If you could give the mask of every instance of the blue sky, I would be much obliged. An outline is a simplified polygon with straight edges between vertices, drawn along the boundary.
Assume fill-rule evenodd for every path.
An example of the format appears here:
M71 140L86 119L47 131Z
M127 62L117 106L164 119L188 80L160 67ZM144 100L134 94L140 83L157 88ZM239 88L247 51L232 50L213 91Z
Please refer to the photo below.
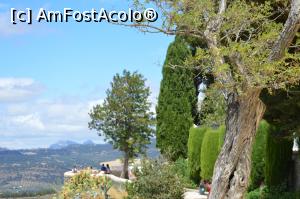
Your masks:
M89 139L99 143L103 140L94 133L88 130L87 125L89 119L87 114L92 106L100 102L105 96L105 92L114 74L121 71L125 68L132 71L137 70L148 79L147 83L152 91L151 101L155 104L161 78L161 66L164 60L168 45L174 38L160 34L144 34L135 29L117 26L105 23L64 23L60 24L50 23L34 23L30 26L21 24L15 25L10 24L10 11L11 7L19 9L31 8L35 11L42 7L48 10L62 10L66 7L81 11L101 8L123 10L130 8L130 1L118 0L78 0L74 1L66 0L56 1L30 0L26 1L12 0L2 0L0 4L0 51L1 55L0 78L0 147L15 148L28 148L45 147L59 140L64 140L68 139L80 142Z

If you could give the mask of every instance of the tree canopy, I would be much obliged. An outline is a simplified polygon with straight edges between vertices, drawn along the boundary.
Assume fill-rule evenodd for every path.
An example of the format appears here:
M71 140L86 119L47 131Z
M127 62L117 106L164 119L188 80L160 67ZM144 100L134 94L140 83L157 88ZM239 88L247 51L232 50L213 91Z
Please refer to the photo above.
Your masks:
M297 22L299 15L297 8L300 6L293 1L295 5L290 14L290 23L283 28L282 19L288 15L287 5L287 1L255 1L235 0L231 1L191 0L178 0L174 1L164 0L140 1L136 0L137 5L146 5L142 3L152 2L162 11L162 26L156 27L143 24L133 24L146 31L151 31L162 32L167 34L186 35L196 38L206 44L205 47L197 48L196 55L191 58L191 64L195 67L200 67L203 72L212 73L217 81L217 85L229 91L235 90L242 91L252 87L267 88L285 88L288 83L293 84L298 82L300 77L299 60L299 54L294 52L299 52L299 47L293 39L297 28ZM295 45L293 50L284 50L291 42ZM281 33L281 40L278 39ZM284 57L280 55L286 53Z
M150 139L153 133L153 113L150 112L151 104L148 100L150 93L150 89L145 84L145 80L143 76L136 72L131 73L131 72L124 70L122 74L117 74L113 77L113 81L111 83L111 88L106 91L106 97L103 103L95 106L90 113L91 121L89 124L89 128L97 130L100 135L104 135L105 139L117 149L124 152L124 174L128 179L128 159L137 156L138 154L145 153L146 146L150 143Z

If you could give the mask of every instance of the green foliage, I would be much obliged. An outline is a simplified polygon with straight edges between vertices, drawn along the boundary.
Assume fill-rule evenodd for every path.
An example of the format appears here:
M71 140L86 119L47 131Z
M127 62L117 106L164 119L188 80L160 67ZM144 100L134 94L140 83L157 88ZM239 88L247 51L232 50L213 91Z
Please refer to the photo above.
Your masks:
M151 105L148 99L150 95L150 91L149 87L146 87L144 77L136 72L132 73L128 71L124 70L122 75L118 74L115 75L111 84L111 88L106 91L107 96L103 103L103 104L95 106L90 113L91 121L89 124L89 128L97 130L100 135L104 135L106 139L116 148L124 152L124 158L125 162L141 153L144 154L146 149L146 145L150 143L150 138L153 132L153 114L150 110ZM127 171L124 170L125 178L127 178Z
M265 121L261 121L258 129L253 147L252 155L251 176L251 180L249 188L249 190L253 190L259 187L264 182L265 178L265 166L266 156L267 138L270 132L271 128L269 124Z
M285 192L279 193L276 191L277 192L270 193L266 199L299 199L300 197L300 192Z
M225 124L226 112L226 102L224 97L220 91L213 87L213 84L210 88L206 89L205 93L205 97L201 105L201 114L200 118L201 124L206 126L213 127L215 128Z
M283 90L279 90L275 91L271 94L266 90L263 91L261 97L263 101L266 105L266 111L264 117L267 121L276 127L277 131L276 133L282 136L286 136L284 135L291 136L296 131L300 136L300 102L299 104L300 98L300 85L293 87L289 88L287 91Z
M222 126L217 129L208 129L204 136L203 141L201 148L201 178L207 180L211 180L213 173L215 163L220 151L224 141L224 136L225 130L224 126Z
M169 46L163 69L163 78L161 82L157 108L156 107L157 117L157 130L156 134L157 140L157 146L161 151L161 153L167 155L171 160L175 160L181 157L187 158L187 151L188 133L190 128L193 124L193 117L192 113L197 101L194 83L194 75L192 69L184 67L184 62L187 56L188 56L192 53L184 39L180 37L176 37L175 41Z
M200 165L201 159L201 148L204 136L207 129L206 127L195 127L197 128L192 127L190 130L188 144L188 169L190 178L197 184L199 184L200 180L200 176L201 164Z
M266 184L271 188L282 184L287 183L288 176L290 165L292 154L292 144L293 144L292 140L291 140L284 138L272 136L272 134L270 133L267 140L267 148L265 174ZM275 130L276 129L272 130L274 132Z
M279 184L287 180L287 177L289 170L288 168L291 156L291 141L284 139L274 138L273 135L276 131L274 127L273 127L263 120L259 126L253 147L252 156L251 179L249 190L253 190L259 187L266 180L271 180L273 185L271 187ZM200 172L203 179L211 179L215 162L223 143L225 130L224 127L214 130L203 127L201 128L191 128L189 142L189 170L191 179L195 180L195 175Z
M220 4L220 1L202 0L177 1L161 0L154 1L144 0L134 0L136 4L144 6L149 3L154 3L160 10L162 14L161 19L163 24L158 29L165 33L173 33L179 35L184 35L197 38L202 43L201 47L197 48L196 56L191 57L192 66L202 66L202 71L213 75L217 81L218 86L229 91L237 91L244 92L253 87L262 88L286 88L287 85L299 82L300 74L299 61L299 40L295 38L296 47L286 50L283 58L278 61L270 60L270 55L274 49L274 44L277 40L286 19L279 10L286 7L287 1L257 1L235 0L226 3L225 8L223 13L218 13ZM142 30L148 30L145 25ZM216 40L212 42L212 37Z
M33 192L27 191L21 191L11 192L7 191L1 192L0 197L3 198L18 198L37 197L46 195L55 194L57 191L53 188L45 188L45 189Z
M135 173L137 177L137 180L127 185L128 199L154 199L152 198L159 199L181 199L184 192L184 187L186 187L186 180L182 176L182 172L177 173L179 169L178 170L178 166L164 162L160 160L144 160L142 163L141 169L136 169Z
M262 199L263 198L262 195L262 191L259 187L258 189L256 189L248 193L247 192L246 199Z
M188 164L188 160L181 158L180 158L173 162L171 163L173 167L173 172L177 174L182 180L185 185L185 188L193 188L193 189L197 187L198 185L199 184L191 180L190 175Z
M299 199L300 197L300 192L286 192L286 188L283 189L281 186L276 186L278 187L270 189L267 187L258 188L248 193L247 192L246 199Z
M264 121L263 120L260 124L255 141L253 148L252 157L251 179L251 183L248 190L253 190L260 187L264 181L269 187L268 192L285 192L287 189L287 182L291 166L292 148L292 140L287 138L281 137L276 136L278 130L273 126Z
M109 178L105 177L100 177L92 176L90 170L84 170L86 171L82 171L78 174L72 177L65 183L59 196L59 198L65 199L72 198L97 198L102 195L107 199L108 199L108 195L107 193L110 188L111 188L112 184L111 180Z

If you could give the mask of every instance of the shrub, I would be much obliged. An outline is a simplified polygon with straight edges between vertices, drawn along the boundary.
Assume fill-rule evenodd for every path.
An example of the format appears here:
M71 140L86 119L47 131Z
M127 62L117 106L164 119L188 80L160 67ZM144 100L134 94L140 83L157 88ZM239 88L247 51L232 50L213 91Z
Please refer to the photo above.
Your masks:
M211 129L208 129L204 136L202 145L201 150L201 163L200 161L201 167L201 178L208 180L211 180L213 173L215 163L220 151L224 141L224 137L225 129L223 126L215 130Z
M112 184L111 180L106 177L100 177L92 176L90 170L84 170L79 173L68 180L63 187L61 193L60 192L59 198L67 199L72 198L99 198L101 194L102 195L104 195L106 199L108 197L107 193L110 188L111 188Z
M141 169L136 169L135 172L137 180L132 183L127 184L127 189L128 195L127 199L154 199L152 198L159 199L181 199L182 195L184 192L184 187L186 187L186 182L182 175L177 173L178 169L176 165L172 164L165 163L160 160L143 160L142 163Z
M197 188L198 184L196 184L190 179L189 174L188 164L188 160L181 158L179 158L179 159L172 163L172 168L173 172L177 174L182 180L187 188Z
M251 180L249 188L249 190L253 190L260 187L260 186L265 179L265 166L267 138L268 134L270 131L270 126L267 122L263 120L260 124L257 132L253 147L252 156L251 176Z
M248 193L247 192L246 198L249 199L261 199L262 197L261 196L262 194L260 189L258 189L260 188L256 189Z
M290 166L292 154L292 140L287 139L273 136L270 132L267 141L266 161L265 172L266 183L270 188L275 187L284 183L286 183L289 175Z
M188 148L188 169L190 178L197 184L199 184L200 178L200 173L201 163L200 165L201 159L201 149L202 143L205 133L207 129L206 127L200 127L196 128L191 128L189 133Z
M53 188L46 188L36 191L27 190L21 191L5 191L0 194L0 197L3 198L9 198L32 197L42 196L46 195L55 194L56 192L57 191Z
M256 189L248 193L247 192L246 199L299 199L300 197L300 192L287 192L283 190L287 189L284 187L287 185L279 185L270 189L268 187L264 187Z

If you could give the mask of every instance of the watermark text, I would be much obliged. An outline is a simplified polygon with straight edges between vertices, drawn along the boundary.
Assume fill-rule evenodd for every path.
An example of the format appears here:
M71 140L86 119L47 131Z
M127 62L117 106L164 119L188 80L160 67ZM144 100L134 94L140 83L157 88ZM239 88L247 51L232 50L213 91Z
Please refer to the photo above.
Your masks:
M47 23L56 23L79 22L100 22L119 23L132 22L130 23L139 22L155 22L158 18L158 13L153 8L149 8L143 11L135 11L130 8L126 11L107 11L106 9L102 8L98 10L94 8L88 11L82 11L74 10L71 8L64 8L63 11L48 11L44 8L40 8L36 13L31 9L27 8L24 10L19 10L11 7L11 23L15 24L22 23L32 24L34 21L42 23L42 22Z

